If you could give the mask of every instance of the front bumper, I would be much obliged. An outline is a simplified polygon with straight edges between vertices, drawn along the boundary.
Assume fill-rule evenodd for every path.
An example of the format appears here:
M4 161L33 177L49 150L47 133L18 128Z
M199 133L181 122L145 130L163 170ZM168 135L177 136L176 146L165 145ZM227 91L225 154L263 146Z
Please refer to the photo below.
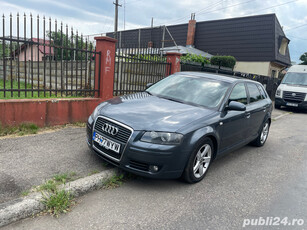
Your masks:
M92 127L88 123L87 132L87 143L89 147L93 152L106 161L126 171L142 176L151 178L166 179L170 179L179 178L184 170L187 159L189 152L185 151L179 147L183 145L160 145L142 142L137 140L140 135L140 131L134 131L130 139L121 155L120 160L115 160L110 157L106 153L96 149L97 148L93 148L92 131ZM153 171L153 166L158 166L158 171Z
M286 104L289 102L286 101L282 98L277 98L276 96L275 101L275 105L280 106L285 106L291 108L289 107L294 108L303 109L307 109L307 101L299 102L301 103L295 102L290 102L290 103L294 103L298 104L297 108L296 106L291 106Z

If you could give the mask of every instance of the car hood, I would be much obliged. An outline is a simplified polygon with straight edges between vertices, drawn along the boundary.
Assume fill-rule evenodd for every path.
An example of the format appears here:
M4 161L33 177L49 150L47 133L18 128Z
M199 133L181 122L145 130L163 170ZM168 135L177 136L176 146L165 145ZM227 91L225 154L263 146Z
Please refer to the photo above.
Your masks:
M299 92L300 93L307 93L307 86L297 85L284 84L280 84L278 88L279 89L283 91Z
M135 130L142 130L167 131L174 132L194 121L207 116L217 111L173 101L155 96L150 95L145 92L129 95L123 96L111 99L99 110L99 114L123 123L131 127Z

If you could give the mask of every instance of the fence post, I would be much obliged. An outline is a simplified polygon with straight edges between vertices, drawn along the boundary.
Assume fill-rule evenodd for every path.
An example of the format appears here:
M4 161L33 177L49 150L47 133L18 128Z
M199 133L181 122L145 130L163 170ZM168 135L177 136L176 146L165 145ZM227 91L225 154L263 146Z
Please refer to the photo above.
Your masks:
M94 97L98 97L103 100L107 100L111 98L113 98L114 82L115 57L115 51L116 53L115 47L117 40L109 37L103 36L101 37L95 37L96 43L96 52L100 52L101 54L101 58L96 58L100 56L96 54L95 63L96 61L95 79L96 85L97 87L99 83L99 96L96 92ZM101 69L99 70L99 64Z
M180 64L180 59L181 53L173 52L167 52L167 62L170 63L171 63L171 67L170 74L173 74L177 72L180 72L181 67Z

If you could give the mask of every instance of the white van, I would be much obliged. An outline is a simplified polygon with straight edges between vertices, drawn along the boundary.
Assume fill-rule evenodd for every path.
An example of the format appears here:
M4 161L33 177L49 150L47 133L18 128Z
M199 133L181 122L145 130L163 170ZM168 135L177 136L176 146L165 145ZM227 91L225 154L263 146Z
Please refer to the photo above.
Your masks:
M293 65L288 71L277 89L275 97L275 108L279 108L282 106L297 108L307 109L307 65Z

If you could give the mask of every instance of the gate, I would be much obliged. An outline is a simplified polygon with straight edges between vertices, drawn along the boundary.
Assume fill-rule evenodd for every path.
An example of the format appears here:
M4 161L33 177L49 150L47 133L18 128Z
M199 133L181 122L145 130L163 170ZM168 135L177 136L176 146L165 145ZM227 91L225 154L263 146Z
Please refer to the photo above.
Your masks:
M78 97L93 96L99 92L99 83L95 81L95 71L100 71L100 66L96 69L96 58L101 58L101 54L96 52L93 43L79 35L77 30L75 33L72 28L69 29L68 25L58 24L56 19L53 24L51 18L47 19L43 17L42 21L38 15L35 19L31 13L29 18L25 14L21 17L18 13L15 19L11 14L7 22L3 14L0 33L2 32L2 37L0 37L0 98L29 98L52 97Z
M147 48L142 48L138 46L121 46L118 43L116 49L115 62L114 85L114 90L113 95L115 96L143 91L148 83L154 83L170 75L171 71L171 64L166 62L166 57L164 56L159 48L154 48L143 46Z

